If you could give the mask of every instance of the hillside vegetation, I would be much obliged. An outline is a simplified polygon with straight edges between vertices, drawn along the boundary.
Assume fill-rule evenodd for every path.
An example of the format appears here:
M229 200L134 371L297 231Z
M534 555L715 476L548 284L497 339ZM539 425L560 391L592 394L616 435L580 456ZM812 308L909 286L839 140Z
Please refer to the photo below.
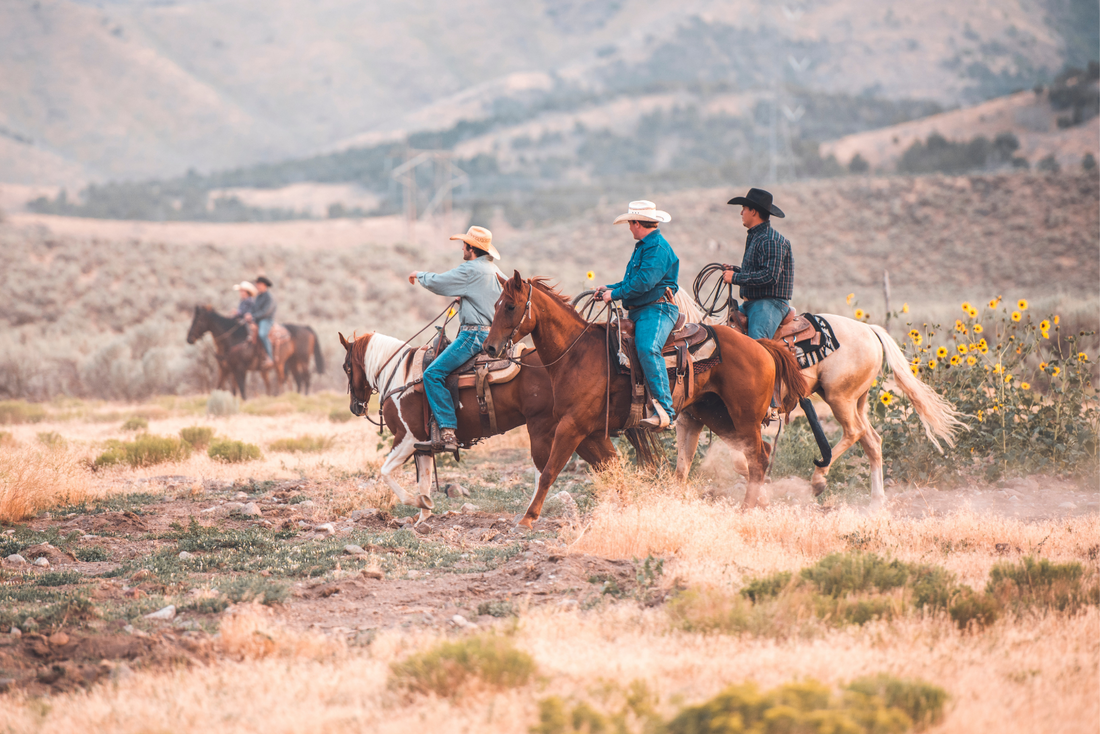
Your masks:
M209 336L200 346L187 346L184 339L195 305L209 302L226 313L236 305L230 285L263 270L275 281L280 321L312 324L331 365L338 363L337 331L376 329L392 335L410 335L443 307L445 300L409 286L404 277L412 269L443 270L457 263L457 249L443 237L417 245L365 240L345 247L331 246L337 221L320 223L296 246L267 244L269 224L239 225L237 245L193 244L205 225L191 224L190 245L148 233L143 240L52 234L51 217L19 215L0 225L0 318L4 332L0 374L0 395L41 398L59 393L132 399L151 394L209 390L212 380ZM1050 300L1066 313L1083 308L1089 328L1095 320L1096 284L1100 279L1100 188L1096 174L1017 174L961 177L859 178L780 185L775 191L777 203L790 215L776 226L792 240L796 262L796 306L812 310L842 310L846 294L856 291L875 322L884 320L880 297L883 269L890 270L895 310L906 300L923 309L964 297L983 301L998 295ZM499 213L476 221L496 227L504 271L552 276L568 294L620 278L631 245L628 232L609 224L627 202L605 201L583 215L531 230L513 231ZM674 218L663 229L680 256L683 288L708 261L740 262L745 237L735 210L724 202L737 191L725 188L681 192L656 199ZM330 370L319 386L343 389L338 371Z

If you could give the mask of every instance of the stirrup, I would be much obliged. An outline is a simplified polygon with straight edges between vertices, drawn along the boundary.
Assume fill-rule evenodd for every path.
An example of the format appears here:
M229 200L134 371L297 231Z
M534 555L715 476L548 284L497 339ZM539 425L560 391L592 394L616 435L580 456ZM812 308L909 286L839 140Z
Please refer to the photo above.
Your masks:
M669 416L655 399L651 401L654 409L654 414L639 421L639 426L651 430L663 430L671 426L671 422Z

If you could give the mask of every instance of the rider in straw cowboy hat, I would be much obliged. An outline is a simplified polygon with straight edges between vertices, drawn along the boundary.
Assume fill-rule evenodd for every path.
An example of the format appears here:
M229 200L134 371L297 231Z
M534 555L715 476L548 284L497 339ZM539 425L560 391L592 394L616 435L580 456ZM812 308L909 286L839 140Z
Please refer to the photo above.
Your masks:
M660 223L669 222L671 218L667 212L657 210L654 202L632 201L626 213L617 217L612 224L627 223L632 236L637 240L622 281L597 289L605 303L620 299L635 324L635 341L639 362L652 395L655 414L642 420L640 425L657 430L674 427L675 416L665 363L660 352L680 313L671 298L679 289L677 284L679 265L678 258L659 230Z
M747 333L752 339L772 338L784 317L790 309L789 302L793 294L794 266L790 242L771 227L770 220L772 216L784 218L784 213L772 203L772 193L753 187L745 196L732 198L727 204L742 206L741 212L742 224L748 231L747 239L740 272L734 272L732 268L724 269L723 282L740 285L741 304L739 309L746 315L748 323Z
M415 445L420 450L451 452L457 450L457 418L452 396L444 383L449 373L480 352L491 325L496 301L503 290L497 276L502 274L493 262L500 259L500 254L492 243L492 234L488 229L472 225L465 234L455 234L449 239L463 242L463 264L442 274L414 270L408 277L410 284L418 283L435 294L461 298L458 312L460 327L458 336L445 350L434 359L423 375L423 384L430 407L440 429L440 442Z

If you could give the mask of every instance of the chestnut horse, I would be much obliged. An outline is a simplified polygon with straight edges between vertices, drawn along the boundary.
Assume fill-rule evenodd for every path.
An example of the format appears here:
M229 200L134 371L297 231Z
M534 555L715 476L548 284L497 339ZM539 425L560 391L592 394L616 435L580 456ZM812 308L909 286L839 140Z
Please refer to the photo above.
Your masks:
M538 278L524 280L517 270L504 286L484 348L492 356L504 353L509 343L530 333L553 384L554 411L558 418L545 471L541 474L538 487L520 524L530 528L538 518L549 488L580 442L603 436L606 429L620 431L629 413L631 398L630 378L611 368L606 340L606 325L583 320L566 298ZM756 507L768 458L760 432L775 388L779 385L785 411L790 411L805 394L805 384L796 360L781 344L767 340L755 341L726 327L714 327L722 361L707 370L695 373L693 391L682 409L693 409L723 439L739 448L748 460L749 475L744 507Z
M401 503L421 508L417 524L431 515L431 455L416 453L415 460L419 477L418 495L411 496L392 478L391 473L414 455L416 442L428 441L429 433L425 418L426 397L423 392L411 389L397 390L408 383L404 354L410 349L398 339L373 332L348 340L340 333L340 340L346 351L343 367L349 381L350 409L355 416L364 416L372 393L386 390L379 413L394 433L393 445L379 473ZM525 424L529 429L532 459L539 473L545 472L556 422L551 381L537 353L527 352L522 358L524 365L512 381L492 385L498 432L502 433ZM464 388L456 402L458 425L456 433L460 444L467 445L490 434L483 428L473 388ZM605 464L617 455L614 444L601 433L583 439L570 448L570 457L574 449L584 460L597 467ZM631 431L626 436L638 450L642 432ZM560 465L553 476L562 470Z

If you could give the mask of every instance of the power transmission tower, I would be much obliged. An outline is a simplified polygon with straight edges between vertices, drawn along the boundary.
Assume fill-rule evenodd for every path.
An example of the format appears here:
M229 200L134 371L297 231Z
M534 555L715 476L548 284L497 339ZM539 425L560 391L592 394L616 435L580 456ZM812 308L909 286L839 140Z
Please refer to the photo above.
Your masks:
M406 146L405 155L405 162L393 169L390 177L402 184L406 222L406 238L409 243L416 243L416 222L420 219L425 219L433 215L437 210L441 210L444 216L444 226L448 226L452 207L452 192L459 186L469 184L469 176L452 162L452 150L419 150ZM432 165L434 194L418 217L418 192L417 173L422 165Z

